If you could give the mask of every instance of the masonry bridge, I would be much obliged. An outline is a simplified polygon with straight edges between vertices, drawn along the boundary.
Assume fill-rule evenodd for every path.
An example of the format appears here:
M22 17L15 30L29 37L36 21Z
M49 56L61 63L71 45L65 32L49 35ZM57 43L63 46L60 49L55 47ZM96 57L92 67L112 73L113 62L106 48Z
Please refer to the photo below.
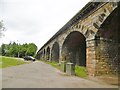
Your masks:
M92 76L104 74L117 74L118 72L118 48L120 41L119 37L120 33L120 31L118 31L120 27L120 21L118 24L120 14L118 13L120 12L119 3L117 2L88 2L88 4L87 4L67 23L51 38L47 41L37 53L36 57L38 60L53 61L60 63L61 61L65 61L74 63L76 65L82 66L86 67L88 74Z

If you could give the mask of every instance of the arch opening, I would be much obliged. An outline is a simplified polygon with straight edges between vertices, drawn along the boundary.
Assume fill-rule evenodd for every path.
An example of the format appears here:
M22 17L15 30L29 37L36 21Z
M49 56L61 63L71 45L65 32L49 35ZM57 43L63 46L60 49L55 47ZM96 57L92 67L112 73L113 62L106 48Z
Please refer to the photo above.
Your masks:
M40 56L39 60L42 60L42 56L43 52L40 52L40 54L39 58Z
M66 38L62 46L62 60L64 60L68 62L70 62L76 64L80 66L86 66L86 40L84 36L84 35L77 31L74 31L70 33Z
M43 60L45 60L45 53L46 53L44 48L43 55Z
M59 62L59 45L56 41L53 45L51 52L51 61Z
M48 45L46 53L46 59L49 60L50 58L50 47Z
M118 28L119 24L118 26L119 20L118 22L119 12L117 7L107 18L102 24L100 27L100 28L96 34L96 38L97 37L105 38L111 40L109 39L116 41L119 39L115 37L119 37L118 34L118 30L119 26Z
M36 56L36 59L40 60L40 53L38 52Z

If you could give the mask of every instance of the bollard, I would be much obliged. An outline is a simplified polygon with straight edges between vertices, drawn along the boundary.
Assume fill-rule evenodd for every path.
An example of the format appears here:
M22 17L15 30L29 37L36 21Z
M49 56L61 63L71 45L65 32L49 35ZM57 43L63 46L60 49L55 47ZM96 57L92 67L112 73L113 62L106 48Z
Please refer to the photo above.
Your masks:
M61 71L66 72L66 62L65 61L61 61L61 63L60 67Z
M66 73L69 75L75 75L75 65L72 63L67 63L66 66Z

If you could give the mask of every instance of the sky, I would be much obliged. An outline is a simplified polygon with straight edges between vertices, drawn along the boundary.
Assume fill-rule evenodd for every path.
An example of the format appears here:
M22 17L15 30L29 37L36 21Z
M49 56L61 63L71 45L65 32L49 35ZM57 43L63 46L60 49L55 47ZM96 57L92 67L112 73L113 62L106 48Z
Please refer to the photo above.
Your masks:
M55 33L70 20L73 16L87 4L90 0L0 0L0 20L2 20L4 21L4 25L6 29L6 30L4 33L3 31L4 37L0 38L0 44L4 43L7 44L14 41L21 44L26 43L35 43L38 47L39 50Z

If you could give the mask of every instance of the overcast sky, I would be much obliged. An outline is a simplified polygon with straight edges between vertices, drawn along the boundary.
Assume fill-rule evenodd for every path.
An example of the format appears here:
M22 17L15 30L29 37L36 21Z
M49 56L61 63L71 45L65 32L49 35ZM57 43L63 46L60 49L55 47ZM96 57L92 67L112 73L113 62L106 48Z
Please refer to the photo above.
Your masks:
M5 36L1 39L0 40L0 44L3 43L9 43L10 41L14 42L13 41L23 44L24 43L35 43L38 47L38 49L44 45L57 31L73 17L81 8L91 0L0 0L0 20L3 20L6 28L6 30L4 33ZM1 15L2 13L2 17Z

